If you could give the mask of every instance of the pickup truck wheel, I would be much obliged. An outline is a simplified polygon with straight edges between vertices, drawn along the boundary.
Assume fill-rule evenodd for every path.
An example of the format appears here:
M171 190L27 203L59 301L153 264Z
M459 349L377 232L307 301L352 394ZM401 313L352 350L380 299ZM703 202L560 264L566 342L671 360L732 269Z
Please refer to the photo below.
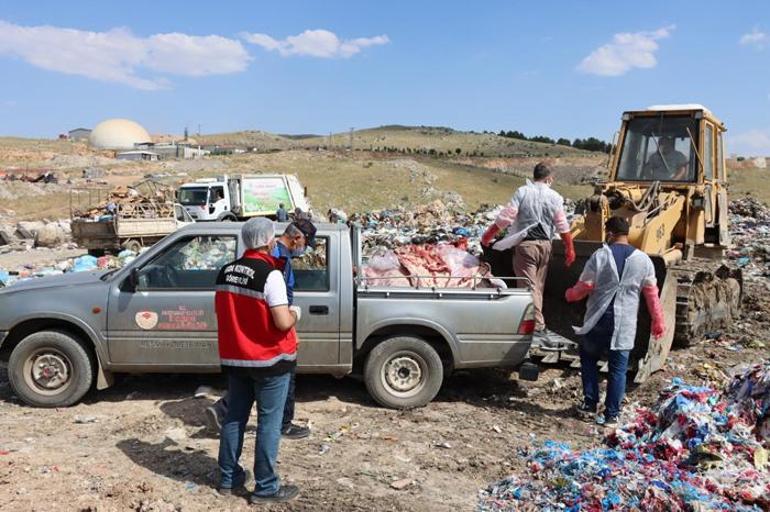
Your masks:
M440 389L443 379L443 365L438 353L431 345L422 339L411 337L393 337L382 342L373 348L366 360L364 371L365 384L370 395L380 404L388 408L405 409L424 406L434 398Z
M12 351L8 365L9 381L14 392L27 404L40 407L59 407L72 405L80 400L89 390L93 382L94 364L92 357L76 339L66 333L55 331L41 331L27 336Z

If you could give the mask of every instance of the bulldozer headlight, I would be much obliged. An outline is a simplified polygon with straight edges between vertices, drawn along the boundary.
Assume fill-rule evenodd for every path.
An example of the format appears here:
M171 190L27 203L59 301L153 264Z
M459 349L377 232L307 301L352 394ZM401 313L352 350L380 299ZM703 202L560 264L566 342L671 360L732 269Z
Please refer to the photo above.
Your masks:
M692 207L698 209L703 209L704 207L704 198L702 197L693 197L691 201Z

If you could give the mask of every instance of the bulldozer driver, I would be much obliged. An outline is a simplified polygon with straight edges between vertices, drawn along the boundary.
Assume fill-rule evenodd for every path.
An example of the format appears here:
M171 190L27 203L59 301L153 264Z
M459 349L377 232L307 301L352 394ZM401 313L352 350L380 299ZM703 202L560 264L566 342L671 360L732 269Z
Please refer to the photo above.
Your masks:
M686 179L688 166L688 159L682 152L675 150L675 144L674 137L670 136L662 136L657 141L652 137L650 138L654 147L654 152L645 166L642 174L644 178L653 181L682 181Z
M559 350L564 349L563 343L549 338L545 325L545 320L542 312L543 304L543 293L551 252L552 240L557 232L563 240L565 248L565 262L568 268L574 261L575 255L572 237L563 204L563 197L551 188L554 178L553 170L548 164L540 162L534 167L533 181L527 180L526 184L518 189L510 201L501 211L494 222L484 233L481 240L482 246L489 247L498 234L510 227L510 235L494 244L493 249L502 251L515 247L513 266L516 277L525 278L518 284L532 287L535 316L535 334L533 338L533 346L537 346L544 350Z

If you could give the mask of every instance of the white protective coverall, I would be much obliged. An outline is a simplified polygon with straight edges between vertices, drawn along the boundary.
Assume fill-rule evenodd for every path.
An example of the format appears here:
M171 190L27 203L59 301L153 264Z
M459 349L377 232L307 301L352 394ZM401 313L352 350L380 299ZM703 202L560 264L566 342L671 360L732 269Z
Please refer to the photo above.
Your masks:
M636 334L640 294L645 287L654 288L656 304L647 303L655 320L659 313L662 322L662 313L657 297L657 285L654 266L648 255L636 249L626 260L622 279L619 278L615 260L609 246L605 245L591 256L579 278L580 282L593 284L587 303L583 327L574 327L576 334L585 335L592 330L604 313L614 297L614 316L615 324L610 350L633 350Z

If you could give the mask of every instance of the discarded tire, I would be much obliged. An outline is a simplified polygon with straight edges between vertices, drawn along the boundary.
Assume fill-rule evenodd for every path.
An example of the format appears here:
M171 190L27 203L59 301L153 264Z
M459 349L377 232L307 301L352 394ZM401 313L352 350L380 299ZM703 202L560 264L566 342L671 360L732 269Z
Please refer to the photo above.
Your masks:
M72 405L79 401L89 390L92 385L95 365L92 357L83 345L70 335L59 331L42 331L27 336L15 347L10 357L8 367L9 381L14 392L27 404L40 407L59 407Z
M443 367L441 359L435 349L427 342L419 338L400 336L387 339L374 347L367 357L364 370L364 379L368 392L380 404L388 408L403 409L421 407L430 402L438 392L443 382Z

